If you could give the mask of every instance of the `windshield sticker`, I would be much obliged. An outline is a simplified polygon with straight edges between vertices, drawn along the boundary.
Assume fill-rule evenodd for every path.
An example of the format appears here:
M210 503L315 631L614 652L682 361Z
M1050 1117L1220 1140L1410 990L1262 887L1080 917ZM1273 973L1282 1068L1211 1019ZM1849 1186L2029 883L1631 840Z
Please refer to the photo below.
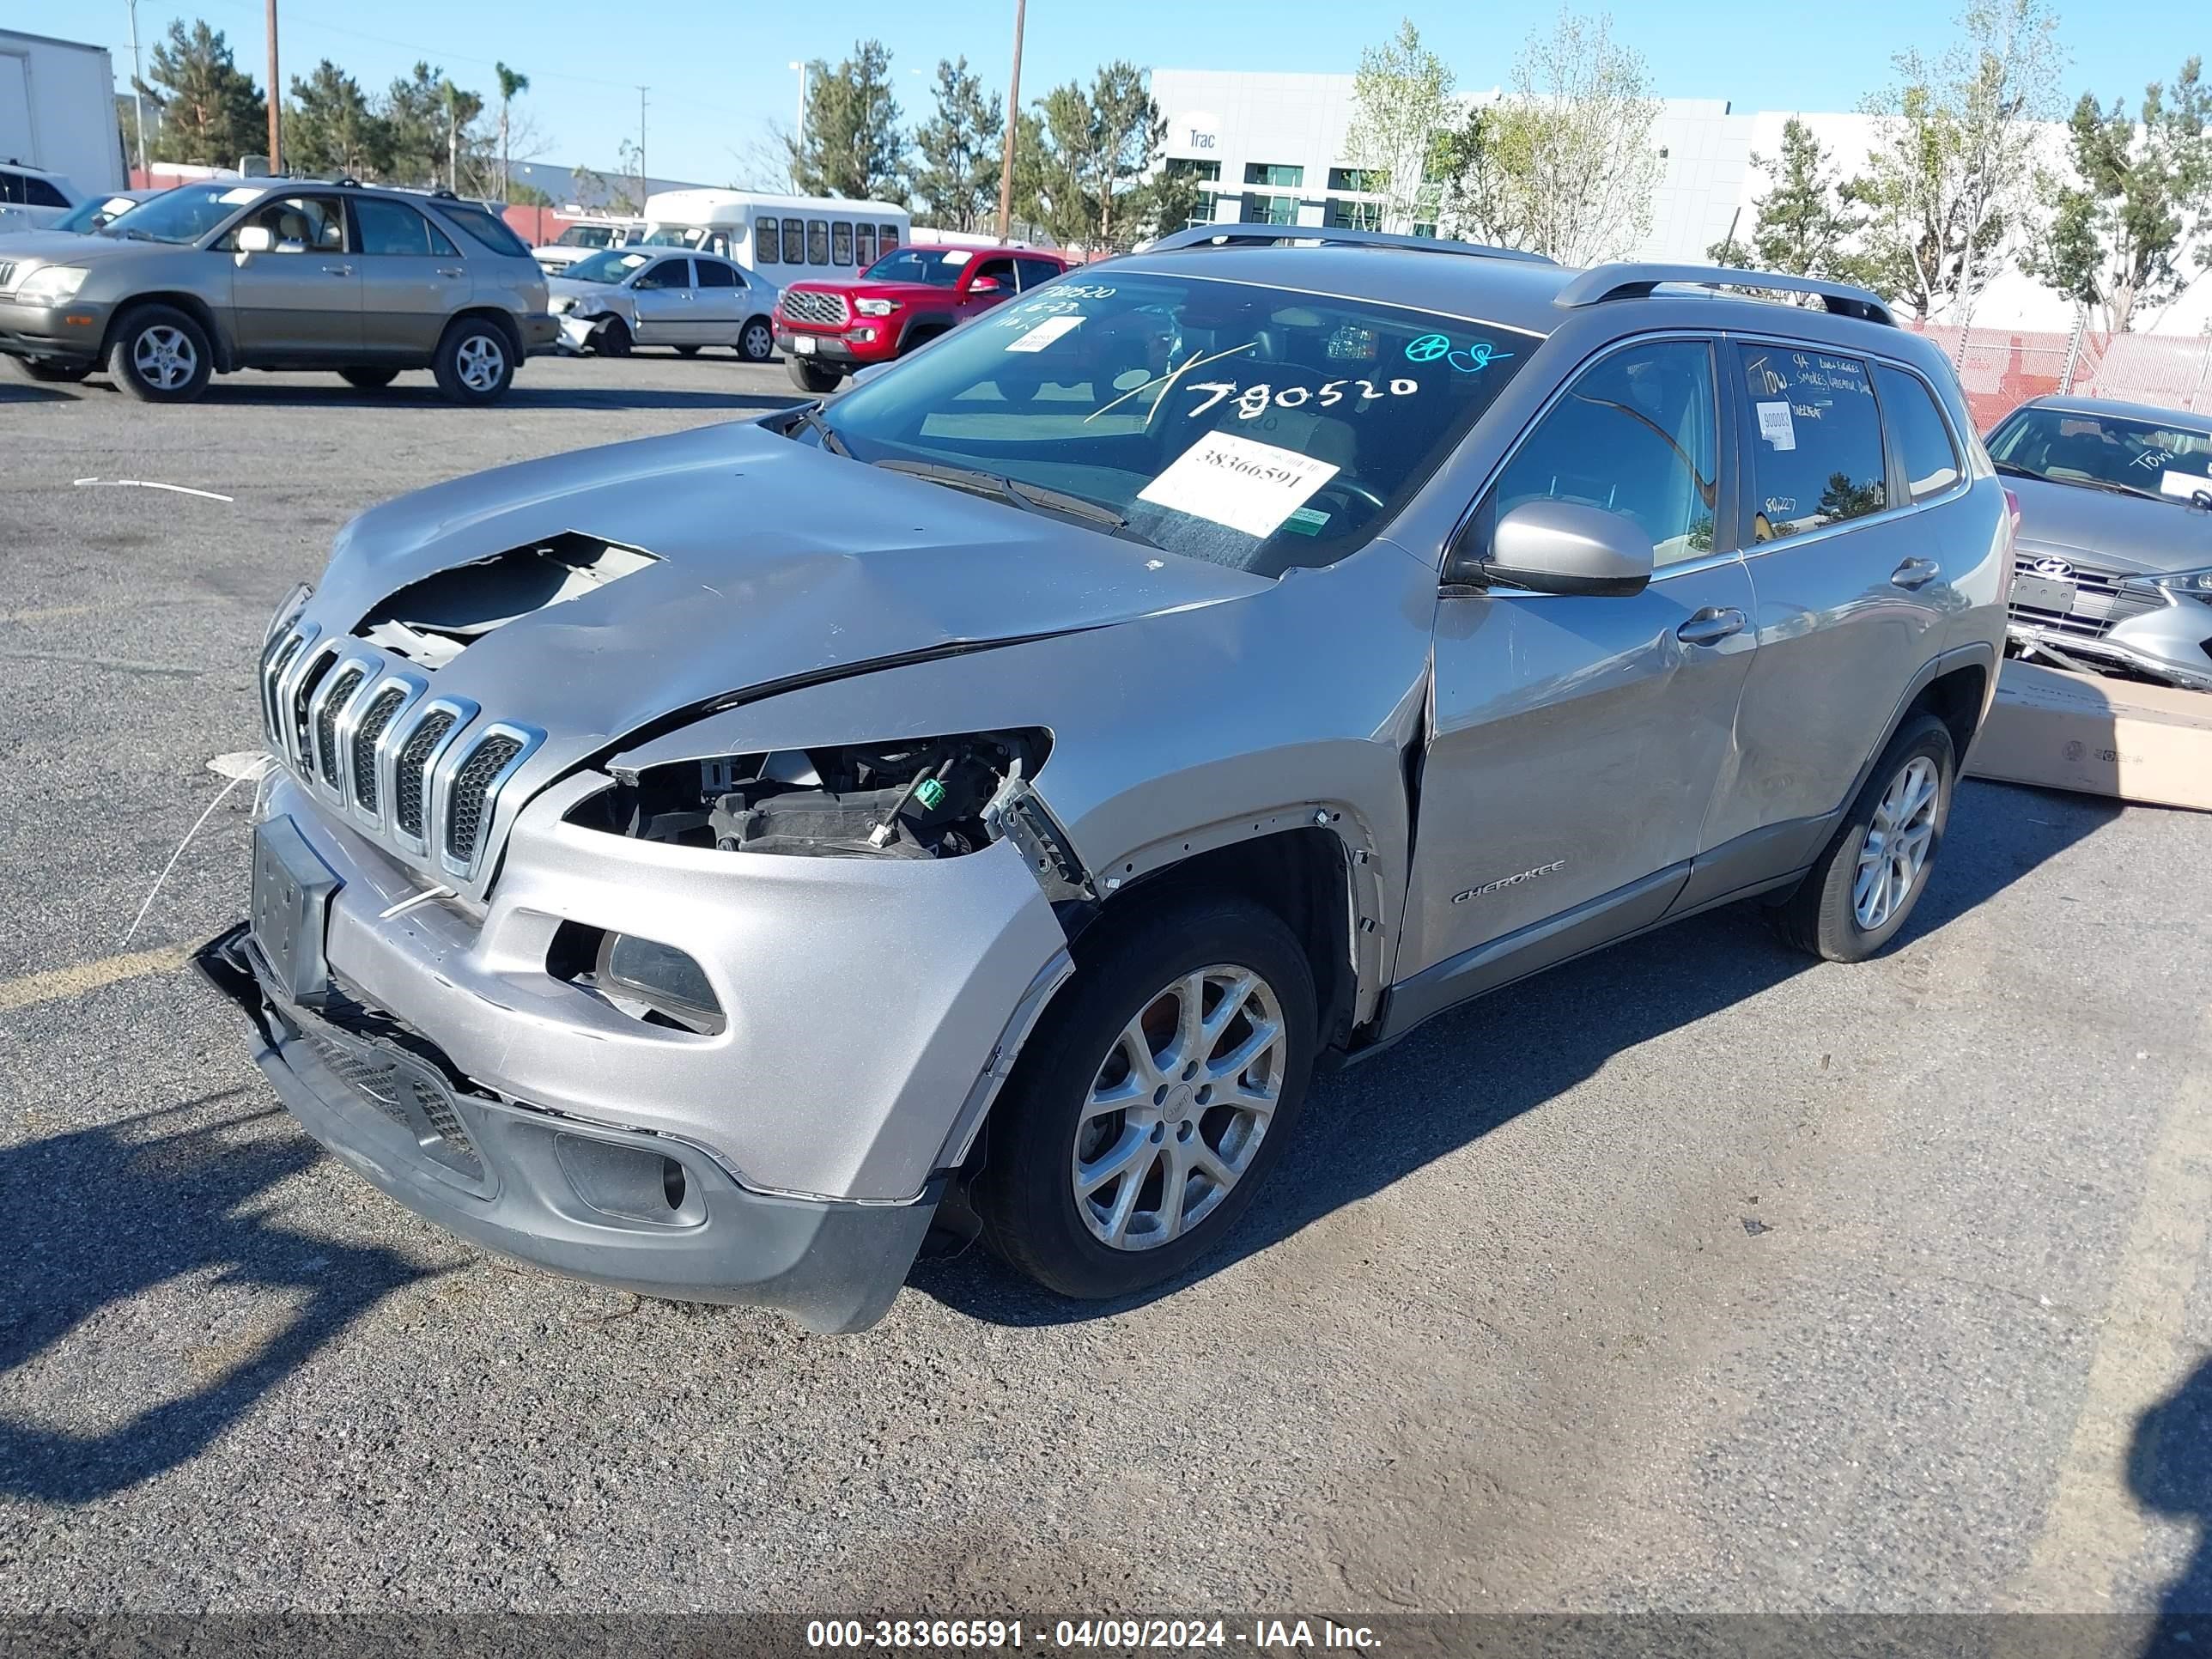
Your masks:
M1492 362L1508 359L1515 354L1497 351L1492 343L1486 341L1473 342L1463 347L1455 347L1448 335L1432 332L1417 337L1407 343L1403 353L1407 361L1422 363L1442 361L1453 368L1467 374L1486 370Z
M1079 315L1056 315L1037 324L1016 338L1007 343L1004 349L1007 352L1033 353L1042 351L1054 341L1081 325L1085 319Z
M1296 509L1340 471L1340 467L1296 453L1213 430L1203 435L1139 494L1138 499L1218 523L1260 538L1271 536Z
M1791 406L1788 401L1762 402L1755 404L1760 436L1777 451L1792 451L1796 447Z
M2212 477L2190 473L2168 468L2161 472L2160 487L2162 493L2187 500L2198 492L2212 492Z
M216 198L217 201L225 204L238 204L255 200L264 194L263 187L234 187L224 191Z
M1286 531L1310 537L1318 536L1331 517L1331 514L1310 507L1302 507L1292 510L1282 527Z
M1239 420L1255 420L1269 408L1295 409L1310 403L1328 408L1351 398L1361 407L1388 396L1412 396L1419 391L1419 381L1402 377L1389 380L1386 390L1378 390L1373 381L1364 378L1331 380L1316 388L1296 386L1277 390L1265 382L1241 388L1233 382L1214 381L1192 383L1182 389L1189 392L1211 394L1185 413L1188 418L1196 418L1234 395ZM1346 389L1355 386L1360 389L1355 393Z

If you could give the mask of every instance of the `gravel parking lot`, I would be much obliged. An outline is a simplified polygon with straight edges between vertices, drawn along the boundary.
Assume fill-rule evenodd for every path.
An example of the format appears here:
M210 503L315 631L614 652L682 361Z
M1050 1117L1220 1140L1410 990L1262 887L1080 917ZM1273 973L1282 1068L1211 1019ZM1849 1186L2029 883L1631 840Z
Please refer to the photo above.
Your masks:
M1225 1256L1165 1296L1108 1310L1057 1304L975 1255L919 1266L886 1324L861 1338L814 1338L770 1314L647 1302L503 1266L430 1229L315 1151L249 1065L239 1022L179 963L245 907L246 789L217 807L127 943L147 889L222 782L210 758L258 745L251 669L269 609L356 511L413 486L502 462L738 417L789 401L785 374L714 356L533 362L497 410L449 408L421 374L369 394L322 376L237 376L187 409L139 407L108 388L0 382L0 1609L923 1608L991 1614L1259 1608L2212 1609L2212 818L1982 783L1963 790L1934 887L1896 951L1865 967L1807 966L1746 909L1713 915L1507 991L1317 1086L1291 1158Z

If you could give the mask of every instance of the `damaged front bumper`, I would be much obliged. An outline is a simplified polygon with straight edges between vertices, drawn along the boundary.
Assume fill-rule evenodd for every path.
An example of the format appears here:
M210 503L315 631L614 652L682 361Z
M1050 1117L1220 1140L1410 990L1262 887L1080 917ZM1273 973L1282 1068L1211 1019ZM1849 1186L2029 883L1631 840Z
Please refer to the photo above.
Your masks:
M882 1316L904 1279L944 1191L1037 1012L1069 969L1064 935L1020 854L1011 844L957 860L867 861L727 854L637 842L563 821L583 779L547 792L522 811L489 908L480 912L427 895L417 875L324 813L294 779L280 775L264 802L263 822L287 818L332 879L313 930L329 969L327 993L304 993L241 927L204 950L203 969L256 1027L256 1059L294 1115L336 1155L410 1209L488 1248L584 1279L659 1296L779 1306L817 1331L861 1329ZM627 931L689 953L714 984L728 1026L713 1036L647 1023L552 969L563 924Z

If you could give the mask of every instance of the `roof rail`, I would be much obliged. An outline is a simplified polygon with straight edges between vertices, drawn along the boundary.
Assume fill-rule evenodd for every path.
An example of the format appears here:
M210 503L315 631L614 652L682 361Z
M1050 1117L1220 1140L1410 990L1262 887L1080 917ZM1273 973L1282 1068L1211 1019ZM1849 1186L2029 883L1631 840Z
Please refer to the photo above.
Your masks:
M1194 227L1160 238L1146 249L1146 252L1188 250L1203 247L1274 246L1285 244L1395 248L1553 264L1547 257L1529 252L1447 240L1333 227L1277 226L1226 222Z
M1820 298L1829 312L1893 327L1897 321L1885 301L1866 289L1807 276L1724 267L1638 262L1615 262L1595 266L1579 274L1554 296L1554 305L1573 309L1615 299L1647 297L1660 284L1762 289L1811 295Z

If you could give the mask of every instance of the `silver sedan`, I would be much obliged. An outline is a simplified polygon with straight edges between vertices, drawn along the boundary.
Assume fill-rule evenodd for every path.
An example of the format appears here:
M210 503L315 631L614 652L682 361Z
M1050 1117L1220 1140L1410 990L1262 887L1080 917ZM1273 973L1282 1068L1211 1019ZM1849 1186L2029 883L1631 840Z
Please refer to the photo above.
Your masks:
M549 280L551 310L562 325L562 343L569 350L623 356L635 346L668 346L688 356L709 345L729 347L747 362L767 362L773 356L774 338L771 318L778 286L725 258L630 246L597 252Z

